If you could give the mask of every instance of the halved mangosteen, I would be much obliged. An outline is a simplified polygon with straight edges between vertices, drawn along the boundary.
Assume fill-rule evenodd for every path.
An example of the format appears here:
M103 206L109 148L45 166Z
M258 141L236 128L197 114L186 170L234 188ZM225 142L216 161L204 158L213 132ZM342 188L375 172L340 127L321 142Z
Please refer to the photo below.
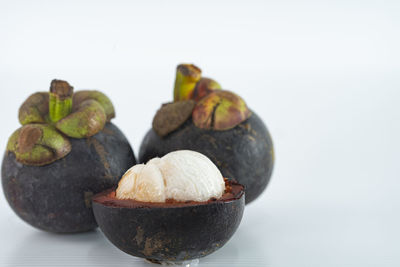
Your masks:
M153 120L153 125L144 138L140 147L139 162L145 162L154 157L160 157L172 151L186 149L197 151L209 157L217 166L225 177L233 178L245 186L246 194L246 203L253 201L265 190L271 177L274 161L274 150L271 137L264 123L257 114L249 109L241 97L231 92L221 89L220 85L214 80L201 77L201 70L194 65L182 64L177 67L177 71L174 92L174 102L165 104L158 110Z
M109 121L115 116L113 104L105 95L98 91L79 91L73 94L73 88L65 81L53 80L49 92L39 92L32 95L24 102L19 111L19 120L23 126L14 132L9 139L2 164L2 181L3 191L8 202L17 215L33 226L46 231L64 233L88 231L97 227L91 206L91 197L95 194L117 184L121 176L135 161L134 155L128 141L120 130Z
M187 150L171 152L163 157L150 160L146 165L142 164L136 165L127 171L120 181L118 187L110 189L98 194L93 197L93 208L95 216L100 228L108 239L118 248L131 255L144 258L156 263L167 262L180 262L204 257L222 247L231 237L238 227L242 218L245 204L244 187L232 180L224 179L215 165L205 156L197 152Z

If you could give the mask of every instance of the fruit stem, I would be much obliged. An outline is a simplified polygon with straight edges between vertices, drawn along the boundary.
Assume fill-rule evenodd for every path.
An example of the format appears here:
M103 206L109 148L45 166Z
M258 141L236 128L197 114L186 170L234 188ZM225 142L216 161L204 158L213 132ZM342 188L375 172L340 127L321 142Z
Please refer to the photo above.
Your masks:
M51 82L49 97L49 117L52 122L56 122L60 120L70 114L72 109L72 103L73 87L69 85L67 81L57 80L56 79Z
M176 77L174 88L174 102L179 101L190 99L190 95L193 91L195 87L197 82L201 79L201 70L193 64L181 64L177 66Z

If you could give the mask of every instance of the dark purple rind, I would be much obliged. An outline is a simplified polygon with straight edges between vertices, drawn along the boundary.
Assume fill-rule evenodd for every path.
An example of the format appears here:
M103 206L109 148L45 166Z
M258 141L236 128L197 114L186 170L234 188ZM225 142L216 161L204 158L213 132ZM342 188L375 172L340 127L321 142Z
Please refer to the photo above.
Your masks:
M139 162L144 163L155 157L161 157L172 151L185 149L197 151L209 157L220 170L224 177L232 177L246 187L246 205L254 200L264 191L268 184L272 173L274 161L273 146L271 137L263 121L252 111L252 115L245 121L230 130L221 131L217 131L201 129L195 126L191 119L175 131L164 137L159 137L151 128L142 141L139 153Z
M107 238L118 248L131 255L148 259L155 262L164 261L181 261L194 259L206 256L220 248L230 239L238 227L242 218L245 204L245 199L244 192L234 199L226 201L218 201L207 203L170 207L166 203L164 207L156 206L148 207L144 206L135 208L127 207L119 207L106 202L96 201L96 195L93 199L93 211L100 228Z
M135 157L127 139L119 129L112 123L107 123L103 130L90 138L78 139L70 138L72 149L70 153L65 157L45 166L27 166L16 161L14 153L10 152L5 154L2 165L2 185L5 196L15 213L25 221L35 227L49 232L68 233L88 231L97 227L91 207L91 197L95 194L115 185L126 170L136 163Z

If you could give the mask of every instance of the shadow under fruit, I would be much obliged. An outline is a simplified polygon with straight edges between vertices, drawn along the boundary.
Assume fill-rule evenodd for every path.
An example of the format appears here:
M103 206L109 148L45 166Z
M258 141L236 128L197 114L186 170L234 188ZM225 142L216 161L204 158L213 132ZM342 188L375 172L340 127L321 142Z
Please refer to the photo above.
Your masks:
M14 132L9 139L2 164L2 185L5 196L11 207L19 217L33 226L46 231L62 233L68 233L88 231L97 227L91 205L91 199L93 195L117 184L118 180L128 168L136 163L133 152L127 140L121 131L109 121L115 116L113 104L105 95L98 91L79 91L73 94L73 88L66 82L58 80L53 80L51 85L50 92L41 92L33 94L24 102L19 111L19 120L23 126Z

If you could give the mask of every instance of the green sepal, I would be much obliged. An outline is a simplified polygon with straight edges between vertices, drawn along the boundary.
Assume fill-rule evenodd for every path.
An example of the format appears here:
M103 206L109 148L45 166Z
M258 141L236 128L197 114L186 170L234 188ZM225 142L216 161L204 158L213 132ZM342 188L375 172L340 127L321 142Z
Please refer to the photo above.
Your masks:
M75 138L84 138L89 137L94 135L103 129L107 119L105 111L102 105L97 101L93 99L88 99L88 100L81 102L79 106L75 106L71 114L60 120L55 124L56 128L67 136Z
M13 152L16 156L16 160L26 165L41 166L51 163L66 156L71 150L71 145L68 139L60 133L52 126L44 124L27 124L16 130L9 139L7 145L7 151Z
M36 92L28 97L24 102L19 109L18 117L21 124L24 125L31 123L46 123L46 116L49 111L49 92Z
M199 128L210 130L215 130L219 131L228 130L233 128L250 117L251 113L243 99L239 96L229 91L221 90L217 90L212 92L197 102L192 114L192 119L195 126Z
M153 129L159 136L163 137L179 128L183 123L189 119L195 106L195 101L191 100L184 100L186 101L181 101L164 104L162 106L157 112L153 119L152 126Z
M204 97L215 90L219 90L223 88L221 86L219 83L212 79L204 77L199 80L196 84L195 88L194 88L192 94L191 92L190 99L192 99L196 101L196 102L201 100Z
M77 91L73 96L73 110L76 110L81 104L83 102L90 99L96 100L103 108L105 112L108 123L112 118L116 117L115 116L115 112L114 107L111 101L106 95L99 91L93 90L83 90L81 91Z

